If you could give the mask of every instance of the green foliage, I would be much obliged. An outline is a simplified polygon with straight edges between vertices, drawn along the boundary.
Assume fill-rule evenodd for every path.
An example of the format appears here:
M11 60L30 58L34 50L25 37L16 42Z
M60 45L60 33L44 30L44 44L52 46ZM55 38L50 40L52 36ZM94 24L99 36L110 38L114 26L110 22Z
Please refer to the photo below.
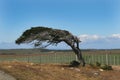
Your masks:
M44 44L44 42L49 43L46 45L53 44L57 44L63 41L68 39L69 40L74 41L74 37L73 39L74 36L72 34L65 30L54 29L46 27L38 26L40 27L32 27L32 28L27 30L24 32L23 33L16 41L17 44L25 43L29 43L34 42L34 46L41 46L43 42Z
M93 63L88 64L92 67L96 67L96 68L101 66L101 63L97 62L93 64Z
M42 27L32 27L32 28L27 30L22 34L25 36L27 36L31 34L36 34L41 33L45 31L49 32L50 30L51 32L52 28Z
M97 62L96 61L96 66L100 67L101 65L101 63Z
M44 32L48 32L52 31L52 28L42 27L32 27L32 28L27 30L24 32L23 33L16 41L17 44L20 44L26 42L24 41L29 41L27 42L31 41L30 42L39 38L40 40L44 40L44 39L44 37L42 36L38 35L40 36L36 36L36 35L41 34ZM40 37L43 37L43 38L42 38Z
M89 64L91 67L95 67L95 65L91 63Z
M95 64L91 64L93 63L89 64L89 65L94 68L99 68L105 70L113 70L112 67L112 66L106 64L102 65L101 63L97 62Z
M106 65L101 65L100 68L104 70L113 70L112 67L113 66L108 65L104 64Z

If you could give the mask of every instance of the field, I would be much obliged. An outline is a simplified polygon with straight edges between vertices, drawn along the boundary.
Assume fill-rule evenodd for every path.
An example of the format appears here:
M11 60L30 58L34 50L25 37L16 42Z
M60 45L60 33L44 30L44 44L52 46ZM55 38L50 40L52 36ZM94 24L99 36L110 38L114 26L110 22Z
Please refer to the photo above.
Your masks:
M76 60L76 55L70 50L64 50L66 51L62 50L64 51L60 50L49 50L41 49L43 50L35 49L19 49L17 50L1 50L0 53L0 61L19 61L26 62L41 63L61 63L59 64L69 63L74 60ZM116 65L120 65L120 50L118 49L114 50L82 50L82 53L87 64L91 64L91 63L93 64L97 62L102 63L100 64Z
M120 50L82 50L83 55L87 64L86 67L80 67L82 66L76 67L69 67L69 63L74 60L76 60L76 56L75 55L71 50L67 50L63 51L59 50L53 51L55 50L48 50L30 49L22 49L18 50L0 50L0 70L4 71L9 74L16 78L16 80L116 80L120 79L120 75L119 77L120 71ZM112 65L113 69L114 70L106 71L100 69L100 68L88 65L92 63L93 64L97 62L101 62L99 63L104 64Z
M13 62L0 62L0 70L4 71L9 74L16 78L16 80L119 80L120 78L119 73L120 75L120 67L118 66L114 66L114 70L109 71L105 71L101 70L100 69L96 67L92 67L88 65L85 66L87 67L69 67L68 64L39 64L23 62L11 61Z

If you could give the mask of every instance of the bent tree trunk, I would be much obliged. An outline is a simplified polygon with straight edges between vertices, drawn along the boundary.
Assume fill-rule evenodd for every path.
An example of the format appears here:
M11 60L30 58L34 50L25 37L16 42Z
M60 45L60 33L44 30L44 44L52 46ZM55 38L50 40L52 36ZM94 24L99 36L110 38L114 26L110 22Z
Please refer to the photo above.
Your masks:
M65 41L72 49L77 56L77 57L80 62L81 63L82 63L83 68L85 66L85 62L83 57L82 56L81 50L80 50L79 46L79 42L77 40L76 44L78 45L75 45L75 42L73 45L71 42L67 41Z
M77 59L81 62L79 63L82 63L82 66L85 66L85 62L83 57L82 56L81 50L80 49L75 47L76 48L72 48L76 55L77 55Z

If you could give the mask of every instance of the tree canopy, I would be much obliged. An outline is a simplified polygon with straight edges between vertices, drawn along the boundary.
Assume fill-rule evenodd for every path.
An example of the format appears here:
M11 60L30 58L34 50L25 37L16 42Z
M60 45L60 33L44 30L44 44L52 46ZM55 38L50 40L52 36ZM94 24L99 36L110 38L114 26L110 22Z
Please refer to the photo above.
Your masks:
M41 46L43 42L44 44L44 42L49 43L46 45L49 45L54 44L52 45L56 44L56 45L61 42L64 41L65 42L69 42L73 44L73 46L75 41L79 41L79 39L75 36L73 35L69 32L65 30L55 29L50 28L46 27L32 27L32 28L27 30L24 32L23 33L16 41L17 44L25 43L29 43L33 42L34 44L34 46Z

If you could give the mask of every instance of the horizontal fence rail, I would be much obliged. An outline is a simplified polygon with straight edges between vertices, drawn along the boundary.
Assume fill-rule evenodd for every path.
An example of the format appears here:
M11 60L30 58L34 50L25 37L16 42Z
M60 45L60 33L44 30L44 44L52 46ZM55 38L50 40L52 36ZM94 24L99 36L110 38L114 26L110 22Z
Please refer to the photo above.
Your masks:
M28 62L39 63L43 63L41 64L46 63L61 63L61 64L65 63L69 63L74 60L76 60L76 55L72 52L67 53L65 52L66 53L61 52L57 53L59 52L51 52L53 53L49 53L45 54L47 53L36 54L32 55L34 54L30 55L32 54L28 55L0 55L0 61L17 61ZM84 52L83 56L87 64L91 64L91 63L93 64L97 62L101 63L101 64L116 65L120 65L120 54L112 54L114 53L110 54L108 53L104 54L106 53L102 54L104 53L98 54L97 53L95 54L87 53L86 55Z

